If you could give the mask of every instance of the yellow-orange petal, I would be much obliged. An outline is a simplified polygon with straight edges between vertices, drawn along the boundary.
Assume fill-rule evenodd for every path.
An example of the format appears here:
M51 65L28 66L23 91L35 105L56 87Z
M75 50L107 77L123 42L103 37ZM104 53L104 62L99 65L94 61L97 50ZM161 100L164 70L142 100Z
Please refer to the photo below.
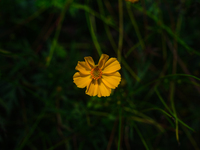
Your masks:
M121 66L116 58L110 58L105 64L103 71L102 69L103 74L108 74L113 73L121 69Z
M96 80L92 80L92 82L87 86L86 93L87 94L91 96L96 96L98 92L98 81Z
M86 65L91 69L94 68L95 64L93 58L89 56L88 57L84 57Z
M106 86L102 81L103 80L99 79L99 85L98 83L99 87L98 85L99 88L97 96L100 97L102 96L107 97L105 96L110 96L111 92L111 89Z
M90 86L87 86L86 94L90 95L91 96L95 96L97 95L99 97L103 97L101 96L107 97L105 96L110 96L111 90L111 89L104 85L104 84L100 79L98 80L92 80L92 82L88 85Z
M78 86L76 87L82 88L87 87L85 86L89 85L92 80L92 79L90 75L84 75L79 72L76 72L73 77L74 83Z
M84 61L78 61L78 63L75 69L81 72L81 74L89 75L90 73L90 69L86 64Z
M118 86L121 80L121 76L119 72L117 72L107 75L103 74L105 75L102 75L102 79L101 77L103 83L108 87L114 89Z
M99 87L98 80L94 80L95 84L94 82L94 92L93 94L95 97L98 93Z
M102 54L100 58L98 63L98 67L101 69L103 69L106 61L108 60L109 56L105 54Z

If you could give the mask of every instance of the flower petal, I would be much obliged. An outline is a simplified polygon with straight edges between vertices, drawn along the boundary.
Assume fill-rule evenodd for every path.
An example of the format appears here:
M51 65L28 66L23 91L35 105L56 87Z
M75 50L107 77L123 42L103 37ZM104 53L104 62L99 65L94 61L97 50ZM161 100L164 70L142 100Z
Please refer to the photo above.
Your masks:
M105 54L102 54L100 58L98 63L98 67L101 69L103 69L106 61L108 60L109 56Z
M86 94L90 95L91 96L95 96L97 95L99 97L105 96L109 96L111 92L111 89L105 86L103 82L99 79L100 80L94 80L88 85L90 86L87 86Z
M88 57L84 57L86 65L91 69L94 68L95 64L93 58L89 56Z
M87 86L86 93L87 94L91 96L96 96L98 92L98 84L97 80L92 80L92 82Z
M94 91L93 95L96 96L98 94L99 88L99 82L98 84L99 80L95 80Z
M74 83L78 86L76 87L82 88L87 87L85 86L89 85L92 80L92 79L90 75L84 75L79 72L76 72L73 77Z
M121 76L119 72L117 72L107 75L103 74L105 75L102 75L102 82L108 87L114 89L118 86L121 80Z
M78 61L78 63L75 69L81 72L81 74L89 75L91 70L90 69L86 64L85 61Z
M103 80L99 79L99 85L98 83L99 86L98 97L105 96L103 97L107 96L110 96L111 92L111 89L106 86L105 85L102 81Z
M113 73L121 69L121 68L120 64L116 58L110 58L105 64L103 71L102 69L103 74L106 74Z

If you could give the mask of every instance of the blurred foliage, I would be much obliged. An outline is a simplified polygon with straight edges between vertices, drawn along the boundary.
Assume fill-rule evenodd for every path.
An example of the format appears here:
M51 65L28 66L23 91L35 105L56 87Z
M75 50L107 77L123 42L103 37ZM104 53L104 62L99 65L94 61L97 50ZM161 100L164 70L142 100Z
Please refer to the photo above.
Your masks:
M9 0L0 0L0 110L0 150L22 149L39 150L61 150L65 149L72 150L96 150L125 149L129 150L136 149L142 150L147 149L163 150L176 149L186 150L191 149L199 150L200 128L200 83L200 54L199 50L200 22L200 0L185 1L159 0L153 1L143 0L133 3L122 0L40 0L12 0L12 4ZM106 53L111 57L118 57L121 62L122 68L120 72L122 76L122 81L118 88L112 91L111 97L90 97L85 94L85 89L79 89L73 82L73 76L78 61L82 61L85 56L92 56L97 63L100 53ZM120 49L120 38L122 42L122 49Z

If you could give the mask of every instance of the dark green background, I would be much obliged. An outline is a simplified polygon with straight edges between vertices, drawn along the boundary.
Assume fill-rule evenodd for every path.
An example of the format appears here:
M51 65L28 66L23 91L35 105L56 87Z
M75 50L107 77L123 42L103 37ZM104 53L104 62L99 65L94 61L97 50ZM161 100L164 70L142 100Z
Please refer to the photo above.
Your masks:
M199 150L200 132L200 45L200 0L181 0L177 1L171 0L141 0L135 4L122 0L0 0L0 150L54 150L113 150L117 149L126 150L141 150L145 149L154 150ZM91 97L85 94L85 89L77 88L73 81L73 76L78 61L83 61L85 56L92 56L97 64L101 53L118 58L122 67L120 71L122 78L121 84L112 93L110 97ZM118 45L120 36L123 41L121 52L119 53ZM124 18L119 19L120 13Z

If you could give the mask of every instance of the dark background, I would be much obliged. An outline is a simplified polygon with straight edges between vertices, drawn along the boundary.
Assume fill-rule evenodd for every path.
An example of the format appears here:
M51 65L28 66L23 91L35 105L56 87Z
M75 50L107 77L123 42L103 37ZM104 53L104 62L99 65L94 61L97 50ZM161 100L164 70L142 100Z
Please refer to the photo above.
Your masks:
M135 3L127 2L123 0L0 0L0 150L7 150L61 150L65 149L70 150L141 150L145 149L164 150L199 150L200 128L200 50L200 0L157 0L153 1L147 0L141 0ZM122 78L120 85L113 91L110 97L91 97L85 94L85 89L77 88L73 81L73 76L78 61L83 61L85 56L91 56L97 64L101 53L118 58L122 67L120 71ZM119 39L122 39L122 45L120 45Z

